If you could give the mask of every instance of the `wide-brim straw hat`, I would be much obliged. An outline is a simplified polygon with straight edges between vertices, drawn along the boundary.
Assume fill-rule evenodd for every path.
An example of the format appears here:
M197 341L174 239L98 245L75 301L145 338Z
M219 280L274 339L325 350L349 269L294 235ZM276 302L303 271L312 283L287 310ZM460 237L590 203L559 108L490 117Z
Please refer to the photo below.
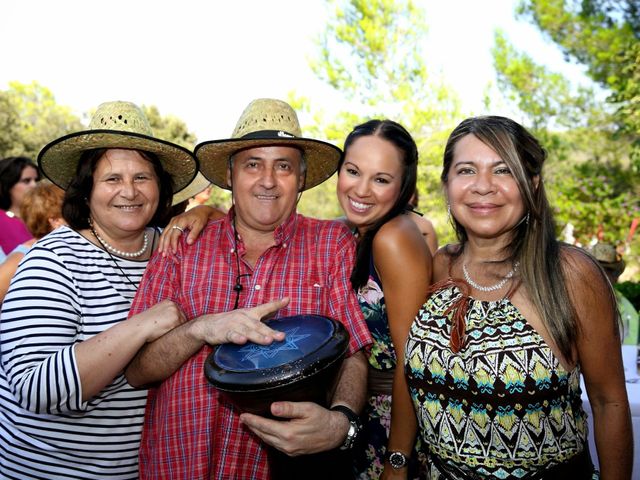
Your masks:
M194 179L189 185L179 192L174 195L172 199L172 205L176 205L193 197L197 195L203 191L212 184L210 181L199 172Z
M592 254L604 269L610 271L617 276L621 275L625 268L625 263L621 256L617 251L614 245L607 243L596 243L591 249Z
M237 123L230 139L226 139L202 142L196 146L195 152L200 164L200 171L214 184L225 189L231 189L227 183L227 172L230 157L235 153L242 150L264 146L283 146L299 148L302 152L306 166L306 177L302 190L307 190L323 182L333 175L337 169L342 152L338 147L327 142L303 137L297 116L293 108L284 101L273 99L258 99L253 101L246 107Z
M131 102L114 101L101 104L97 109L91 120L87 130L72 133L59 138L46 145L38 155L38 164L43 174L55 184L66 190L76 174L79 161L82 153L88 150L107 148L117 148L139 150L156 154L163 168L172 177L174 194L184 189L194 178L198 170L197 160L189 150L176 144L154 137L147 118L139 107Z

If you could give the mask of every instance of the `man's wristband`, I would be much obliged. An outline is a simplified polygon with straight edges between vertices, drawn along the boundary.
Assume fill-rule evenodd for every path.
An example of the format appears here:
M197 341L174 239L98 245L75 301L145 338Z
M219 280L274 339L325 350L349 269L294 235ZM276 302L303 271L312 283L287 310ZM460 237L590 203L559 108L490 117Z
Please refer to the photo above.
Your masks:
M331 411L338 411L344 414L347 418L349 422L349 429L346 437L343 443L339 448L342 450L350 450L354 445L360 431L361 431L362 427L359 416L349 408L343 405L336 405L330 408Z

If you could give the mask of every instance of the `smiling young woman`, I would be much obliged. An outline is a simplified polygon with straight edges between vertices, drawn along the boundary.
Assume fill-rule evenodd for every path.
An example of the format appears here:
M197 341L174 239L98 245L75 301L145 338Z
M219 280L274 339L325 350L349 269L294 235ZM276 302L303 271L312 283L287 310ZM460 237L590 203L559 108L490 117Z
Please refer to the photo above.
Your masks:
M365 479L390 478L399 475L408 478L424 478L423 466L415 450L417 425L404 374L404 347L410 326L424 301L431 279L431 256L421 233L406 209L416 185L418 153L416 144L407 130L398 123L388 120L372 120L354 128L346 139L337 182L337 196L349 225L353 227L358 239L356 262L351 278L374 343L368 355L369 367L367 404L362 416L364 427L360 444L354 453L356 477Z

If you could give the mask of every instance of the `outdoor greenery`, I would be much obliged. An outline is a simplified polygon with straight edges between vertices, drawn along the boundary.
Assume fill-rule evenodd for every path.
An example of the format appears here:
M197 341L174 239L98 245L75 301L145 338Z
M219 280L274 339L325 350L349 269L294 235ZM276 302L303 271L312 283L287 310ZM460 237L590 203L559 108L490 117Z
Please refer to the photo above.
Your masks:
M585 246L597 239L618 244L628 264L625 278L639 279L640 234L630 237L630 225L640 214L640 8L637 0L521 0L514 13L520 21L531 23L563 52L567 61L581 65L591 81L580 85L536 62L529 52L510 43L504 32L496 31L493 52L497 89L502 97L486 97L486 111L490 113L492 102L508 103L518 114L517 119L536 134L550 154L544 177L558 221L558 234ZM442 151L448 134L459 121L473 113L465 110L455 91L430 70L429 57L423 47L429 21L417 0L328 0L329 19L316 40L316 50L310 53L309 66L339 101L320 104L302 89L291 92L288 99L300 115L305 135L322 138L341 146L352 127L371 118L391 118L403 124L414 135L420 150L419 185L420 209L433 221L442 243L453 241L453 232L448 224L439 180ZM52 92L36 82L27 85L14 82L0 94L0 157L21 154L34 158L43 145L54 138L82 128L92 112L83 112L82 118L56 102ZM334 218L341 215L335 196L335 178L303 194L299 207L303 213L323 218ZM195 137L181 119L161 115L156 106L143 107L157 136L193 148ZM229 193L216 189L210 203L229 206Z
M355 0L347 1L333 0L328 3L331 14L325 30L317 39L317 53L309 63L316 75L327 83L346 106L344 110L327 112L296 92L292 93L291 101L301 112L311 112L312 122L304 124L305 134L316 135L342 146L345 138L354 126L372 118L390 118L404 125L413 135L419 147L420 157L418 180L420 202L419 209L425 211L445 240L453 238L442 213L446 210L439 182L441 157L448 133L461 119L460 99L440 78L430 73L427 56L422 47L428 23L423 10L413 0ZM323 218L334 218L341 214L335 199L335 181L317 187L303 195L300 205L300 211Z
M45 144L58 137L80 129L82 125L79 118L71 112L69 108L57 104L53 94L50 90L36 82L29 84L22 84L18 82L11 82L8 89L0 92L0 159L8 156L23 155L35 160L38 153Z
M640 282L625 281L627 282L621 282L614 285L615 289L619 291L632 303L636 310L640 312Z
M574 85L561 75L536 64L526 52L517 49L499 32L495 35L494 58L498 85L529 121L528 125L543 142L550 154L545 177L560 229L572 226L575 241L584 245L598 239L616 244L626 255L631 275L638 275L638 252L640 248L640 235L630 238L632 221L640 216L640 62L640 12L637 0L587 0L577 1L555 0L521 0L516 13L520 19L531 22L564 53L566 60L582 66L593 83L589 85Z

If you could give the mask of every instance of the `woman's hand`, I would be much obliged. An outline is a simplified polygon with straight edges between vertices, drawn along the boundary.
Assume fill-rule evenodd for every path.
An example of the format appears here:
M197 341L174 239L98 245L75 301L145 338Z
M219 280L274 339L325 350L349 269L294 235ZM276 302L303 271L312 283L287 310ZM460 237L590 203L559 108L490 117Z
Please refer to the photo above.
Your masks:
M184 323L186 319L180 308L173 302L169 300L164 300L145 311L130 318L129 321L139 323L141 327L145 329L146 333L146 342L152 342L174 328Z
M173 217L164 229L159 242L158 251L164 255L176 252L179 239L182 234L187 235L186 243L190 245L194 243L200 233L204 228L209 220L214 220L223 217L225 213L211 206L199 205L175 217Z

